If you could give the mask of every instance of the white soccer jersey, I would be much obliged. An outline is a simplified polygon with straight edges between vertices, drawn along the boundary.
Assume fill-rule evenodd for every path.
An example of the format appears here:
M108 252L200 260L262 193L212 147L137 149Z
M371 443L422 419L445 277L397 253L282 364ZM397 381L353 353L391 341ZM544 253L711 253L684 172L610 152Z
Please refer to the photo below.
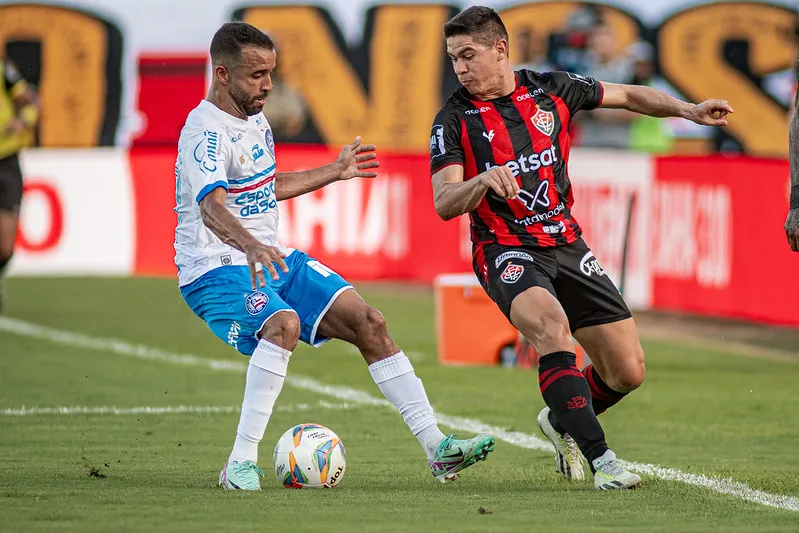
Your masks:
M205 226L201 218L199 202L216 187L224 187L227 191L226 206L241 224L262 243L280 247L276 240L279 216L278 206L274 192L276 167L272 130L262 112L245 120L234 117L218 108L207 100L203 100L189 115L180 135L176 168L176 211L178 218L174 244L179 286L186 285L214 268L226 265L247 265L245 254L224 243Z

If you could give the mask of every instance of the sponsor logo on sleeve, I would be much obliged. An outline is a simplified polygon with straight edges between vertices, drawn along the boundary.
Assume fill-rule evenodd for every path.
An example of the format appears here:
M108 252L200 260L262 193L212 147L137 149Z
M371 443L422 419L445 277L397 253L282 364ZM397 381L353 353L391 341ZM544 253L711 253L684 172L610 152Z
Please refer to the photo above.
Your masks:
M444 141L444 127L441 125L434 125L430 141L430 150L431 158L435 158L444 155L446 152Z
M212 173L217 170L217 157L219 140L217 132L213 131L204 131L204 137L196 146L194 150L194 158L200 170L203 174Z
M567 72L567 76L571 79L585 84L589 86L594 84L595 80L592 78L585 77L581 75L571 72Z

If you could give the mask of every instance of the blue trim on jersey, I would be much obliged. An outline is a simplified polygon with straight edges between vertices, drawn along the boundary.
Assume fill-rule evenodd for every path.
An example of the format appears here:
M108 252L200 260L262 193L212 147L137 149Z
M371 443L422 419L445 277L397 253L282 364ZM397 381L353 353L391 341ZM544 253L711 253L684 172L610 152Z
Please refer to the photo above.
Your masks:
M226 181L221 180L205 186L198 194L196 198L197 203L200 203L202 199L206 196L213 190L219 187L223 188L228 192L228 185Z
M241 185L268 175L271 172L275 170L276 166L277 165L273 164L265 170L254 175L249 177L237 179L232 179L227 181L232 185Z

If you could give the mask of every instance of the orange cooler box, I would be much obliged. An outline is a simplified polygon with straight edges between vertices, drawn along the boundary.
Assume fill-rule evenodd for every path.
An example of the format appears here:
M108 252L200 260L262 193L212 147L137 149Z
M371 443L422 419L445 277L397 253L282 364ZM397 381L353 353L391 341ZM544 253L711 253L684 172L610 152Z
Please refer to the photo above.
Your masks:
M438 358L441 363L468 365L498 365L500 361L500 352L503 347L514 345L518 337L518 331L514 328L481 287L474 274L443 274L434 279L434 288Z
M501 361L501 351L506 348L516 351L516 366L537 366L537 357L530 346L521 352L518 342L520 335L485 292L474 274L440 274L434 281L435 312L438 353L438 361L445 364L472 365L499 365ZM583 368L589 360L582 348L576 342L577 368Z

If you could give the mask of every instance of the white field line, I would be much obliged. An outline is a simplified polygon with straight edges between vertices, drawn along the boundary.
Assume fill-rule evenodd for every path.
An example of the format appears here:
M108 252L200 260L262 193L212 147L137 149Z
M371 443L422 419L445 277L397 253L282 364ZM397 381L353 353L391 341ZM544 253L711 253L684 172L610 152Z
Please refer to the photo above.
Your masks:
M180 414L201 414L236 413L240 412L240 406L203 406L180 405L176 406L142 406L129 408L114 406L67 406L45 407L31 407L9 408L0 410L0 416L16 417L46 415L60 415L64 416L73 415L157 415ZM330 403L322 400L315 404L277 405L274 410L282 412L296 412L312 410L317 408L339 410L351 409L360 405L347 403Z
M136 345L115 339L99 338L55 329L7 317L0 317L0 330L12 334L45 340L75 347L85 348L139 358L183 365L204 367L220 371L243 371L247 366L243 363L225 360L211 360L188 354L176 354L140 345ZM754 489L745 484L731 480L690 473L654 465L622 461L624 467L636 472L669 481L677 481L773 508L799 512L799 498L791 496L770 493ZM552 448L549 443L535 436L506 430L486 424L478 420L451 416L436 412L439 422L457 431L490 433L498 439L523 448L551 452ZM327 385L310 378L297 375L287 378L286 383L293 387L322 394L350 403L377 406L392 406L388 401L349 387Z

